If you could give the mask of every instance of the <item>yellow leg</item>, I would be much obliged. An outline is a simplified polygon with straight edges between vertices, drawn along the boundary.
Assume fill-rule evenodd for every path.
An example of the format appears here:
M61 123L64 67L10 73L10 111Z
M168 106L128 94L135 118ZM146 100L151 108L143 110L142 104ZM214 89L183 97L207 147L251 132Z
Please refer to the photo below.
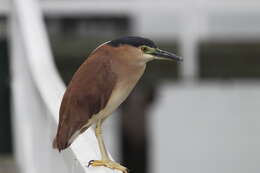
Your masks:
M95 134L97 138L99 147L101 154L101 159L104 160L110 160L106 149L105 146L102 136L102 128L101 130L102 121L98 121L95 129Z
M95 134L97 138L101 154L101 160L93 160L89 161L88 167L89 166L104 166L113 169L119 170L123 172L124 173L128 173L128 169L125 167L109 159L109 157L106 149L105 146L102 136L102 132L101 127L103 121L99 120L101 121L98 121L95 130Z

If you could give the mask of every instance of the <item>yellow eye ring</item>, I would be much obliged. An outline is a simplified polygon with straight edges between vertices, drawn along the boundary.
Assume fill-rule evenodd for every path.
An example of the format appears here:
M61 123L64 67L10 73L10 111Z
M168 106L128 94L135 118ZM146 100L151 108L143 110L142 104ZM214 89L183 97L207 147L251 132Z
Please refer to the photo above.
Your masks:
M149 50L148 47L144 46L142 46L141 49L143 52L147 52Z

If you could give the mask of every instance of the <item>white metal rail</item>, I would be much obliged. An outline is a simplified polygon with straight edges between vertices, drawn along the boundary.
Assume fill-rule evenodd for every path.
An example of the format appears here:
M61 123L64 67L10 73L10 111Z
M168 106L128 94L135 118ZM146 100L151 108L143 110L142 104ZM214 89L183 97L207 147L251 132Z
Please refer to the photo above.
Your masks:
M19 168L22 173L55 173L59 172L68 173L72 172L82 173L86 172L91 173L107 173L118 172L103 167L95 168L87 168L86 166L89 160L96 159L100 159L98 147L96 139L92 129L89 130L83 135L68 149L60 154L56 151L52 149L52 141L56 131L58 119L58 112L59 106L65 87L56 70L54 65L46 31L43 21L43 17L37 0L13 0L11 6L12 9L10 17L11 39L11 55L12 87L13 125L15 148L15 152Z
M49 0L40 0L40 5L45 15L50 16L82 16L90 14L117 15L125 14L131 16L134 30L133 34L160 39L180 40L181 53L185 58L185 62L182 63L181 74L184 79L192 79L198 77L197 52L197 45L200 40L211 38L223 40L244 39L259 39L260 32L259 28L260 24L259 16L260 2L256 0L248 1L242 1L238 0L234 1L224 1L200 0L195 3L191 0L179 1L171 1L167 0L157 1L148 1L144 0L140 1L120 1L116 0L102 1L88 1L78 0L74 1L68 0L61 0L57 1ZM8 6L4 7L0 7L0 13L8 13Z
M45 28L43 23L41 9L47 16L64 16L69 15L79 16L91 14L128 14L134 21L134 34L143 35L155 38L175 38L180 40L182 54L185 58L182 70L182 75L192 79L198 75L196 59L198 41L209 38L229 40L230 39L259 39L260 32L259 28L260 24L259 16L260 2L255 0L249 1L232 1L228 2L223 0L218 1L206 0L196 1L196 5L192 0L176 1L102 1L62 0L58 1L44 0L40 2L40 8L37 0L12 0L11 10L0 5L0 14L10 14L11 27L12 79L13 98L15 151L20 169L25 173L70 172L93 172L97 173L114 171L104 168L86 168L85 166L90 159L99 159L99 154L95 137L91 130L78 139L70 149L61 154L51 149L51 142L56 131L58 110L60 100L65 88L58 75L54 66ZM158 167L151 170L160 172L173 163L164 162L164 149L168 147L157 147L161 150L155 159L162 158L160 162L153 162ZM235 96L241 94L239 89L234 95L232 85L225 88L226 92L222 92L215 94L221 96L218 101L225 100L225 95L230 94L234 100L238 100ZM191 97L187 95L184 99L182 93L188 93L180 87L174 88L178 94L175 98L182 99L184 106ZM167 98L171 101L164 101L165 109L160 108L161 112L155 115L169 114L166 108L172 108L172 98ZM153 126L161 136L157 140L166 144L169 139L161 134L167 130ZM176 111L174 115L184 115L194 117L190 112L181 112L190 110L184 108ZM184 172L197 171L191 167L189 171L186 162L183 158L183 167ZM229 108L220 114L227 114L229 122L233 122L233 114L229 114ZM202 97L208 98L209 93L202 93L195 102L199 104ZM235 110L239 102L230 102L230 106ZM155 121L158 126L165 126L164 122ZM173 116L168 116L167 122L180 122L171 120ZM258 112L254 113L249 115L254 118ZM166 96L176 95L169 92ZM241 167L236 166L234 173ZM247 98L247 91L242 89ZM243 166L248 169L251 164L247 165ZM178 157L174 163L179 163ZM259 159L252 159L252 161L259 161ZM194 85L189 90L193 91ZM256 105L253 110L258 110ZM253 144L255 139L250 139ZM198 167L197 172L202 172ZM224 110L221 106L218 110ZM247 131L247 127L241 130ZM211 105L215 104L214 99ZM237 163L242 165L242 161ZM218 133L223 136L226 134ZM255 166L256 170L260 169Z

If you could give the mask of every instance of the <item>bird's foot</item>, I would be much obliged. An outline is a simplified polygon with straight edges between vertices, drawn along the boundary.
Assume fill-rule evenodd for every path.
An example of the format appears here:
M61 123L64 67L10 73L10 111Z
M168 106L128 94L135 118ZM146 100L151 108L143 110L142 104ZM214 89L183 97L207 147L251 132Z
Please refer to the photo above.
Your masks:
M118 163L114 162L110 160L91 160L90 162L89 160L88 167L91 166L95 166L93 167L99 166L103 166L107 167L111 169L115 169L124 172L122 173L127 173L129 172L127 168L123 166Z

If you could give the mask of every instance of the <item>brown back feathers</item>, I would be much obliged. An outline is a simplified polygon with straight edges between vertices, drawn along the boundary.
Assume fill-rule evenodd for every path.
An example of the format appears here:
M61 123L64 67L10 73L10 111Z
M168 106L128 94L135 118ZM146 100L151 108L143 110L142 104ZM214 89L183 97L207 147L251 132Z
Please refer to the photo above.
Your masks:
M104 51L99 53L94 53L85 61L74 75L65 93L61 104L59 116L59 122L57 134L55 139L53 142L53 147L58 149L60 151L68 147L73 142L69 140L77 133L82 133L81 128L86 125L89 119L95 114L101 111L106 105L109 99L116 82L117 78L115 74L111 68L111 59L106 54L108 53Z

